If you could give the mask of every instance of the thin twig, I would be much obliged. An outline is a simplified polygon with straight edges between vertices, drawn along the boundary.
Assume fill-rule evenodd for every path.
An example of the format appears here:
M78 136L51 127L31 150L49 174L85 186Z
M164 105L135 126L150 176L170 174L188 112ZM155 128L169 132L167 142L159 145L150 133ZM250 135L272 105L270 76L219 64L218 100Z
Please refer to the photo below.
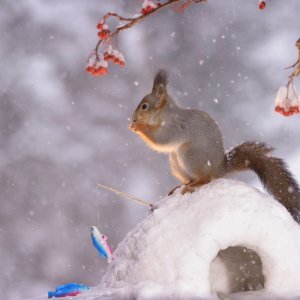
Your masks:
M283 69L288 69L293 68L298 64L299 60L297 60L293 65L286 67Z
M103 20L105 21L108 17L112 16L117 18L121 21L127 21L128 23L118 27L111 33L110 34L109 40L112 40L113 37L117 35L120 31L128 29L132 27L142 20L143 19L153 14L159 10L167 6L175 3L180 1L182 0L170 0L164 3L163 3L155 8L151 11L146 14L140 14L138 17L134 18L126 18L121 16L116 13L112 13L110 12L104 15ZM102 41L101 38L97 43L95 48L96 54L98 51L98 49ZM193 0L193 2L197 3L201 2L205 2L207 0Z
M300 40L299 38L296 42L295 46L297 47L298 51L298 59L296 63L291 66L286 68L286 69L290 68L294 68L293 72L292 72L286 85L287 89L287 98L288 98L290 86L292 86L292 89L295 96L296 96L296 94L294 86L294 78L298 76L300 73Z

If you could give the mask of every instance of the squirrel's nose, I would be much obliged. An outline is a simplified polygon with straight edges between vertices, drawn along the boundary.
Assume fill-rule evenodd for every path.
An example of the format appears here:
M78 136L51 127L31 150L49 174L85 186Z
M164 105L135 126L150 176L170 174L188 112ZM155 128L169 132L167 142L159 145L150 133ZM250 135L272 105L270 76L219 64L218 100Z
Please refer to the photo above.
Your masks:
M129 127L133 132L135 129L136 123L136 119L132 119L129 125Z

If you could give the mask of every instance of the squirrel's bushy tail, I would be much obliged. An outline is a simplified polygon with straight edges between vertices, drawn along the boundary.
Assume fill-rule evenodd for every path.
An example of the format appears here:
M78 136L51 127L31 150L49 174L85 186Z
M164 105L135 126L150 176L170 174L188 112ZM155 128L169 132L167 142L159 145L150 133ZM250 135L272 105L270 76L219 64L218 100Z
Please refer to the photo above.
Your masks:
M297 222L300 223L300 190L296 181L293 176L287 168L285 164L281 159L266 155L273 150L262 143L252 142L245 142L228 152L225 156L226 160L225 160L227 172L232 172L252 169L256 173L269 193L282 204L283 204Z

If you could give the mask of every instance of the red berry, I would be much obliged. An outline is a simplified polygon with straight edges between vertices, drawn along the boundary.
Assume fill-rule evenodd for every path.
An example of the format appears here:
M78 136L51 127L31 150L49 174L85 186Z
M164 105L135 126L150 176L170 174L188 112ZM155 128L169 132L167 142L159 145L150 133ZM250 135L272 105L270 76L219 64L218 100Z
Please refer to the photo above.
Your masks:
M147 15L148 14L154 10L152 6L148 5L147 7L142 9L141 12L143 15Z
M107 52L105 52L104 55L104 60L110 60L110 54Z
M99 71L100 73L100 75L104 75L108 73L108 69L104 67L100 67Z
M115 60L115 56L112 54L108 52L105 52L104 55L104 60L108 61L112 60L113 62Z
M99 70L100 69L94 71L96 72L93 73L93 77L94 75L95 77L98 76L100 76Z
M100 76L104 75L108 73L108 69L104 67L100 67L92 74L95 76Z
M102 39L103 40L107 39L108 36L110 32L110 30L103 30L98 32L98 37Z
M265 1L261 1L259 4L259 7L261 10L265 8L266 6L266 2Z
M97 28L100 30L104 29L103 28L103 22L102 24L101 22L97 24Z
M87 66L86 69L87 72L89 73L93 73L94 69L95 68L91 66Z
M146 9L147 13L149 13L154 9L152 7L148 5Z
M281 112L281 107L280 106L276 106L275 109L276 112Z

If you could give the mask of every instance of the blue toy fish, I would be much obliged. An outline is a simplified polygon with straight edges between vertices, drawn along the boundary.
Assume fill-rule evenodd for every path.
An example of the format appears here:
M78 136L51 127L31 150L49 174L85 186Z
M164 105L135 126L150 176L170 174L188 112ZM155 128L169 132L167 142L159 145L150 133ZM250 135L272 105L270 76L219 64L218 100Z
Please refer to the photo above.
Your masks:
M103 257L107 258L108 263L109 263L114 259L112 250L111 249L107 242L107 237L104 235L102 235L96 226L92 226L91 229L91 235L93 243L93 244L98 251L99 255Z
M83 284L73 283L68 283L70 284L60 285L62 286L57 286L55 291L49 291L48 294L48 298L57 297L75 296L82 293L89 292L93 289L92 288Z

